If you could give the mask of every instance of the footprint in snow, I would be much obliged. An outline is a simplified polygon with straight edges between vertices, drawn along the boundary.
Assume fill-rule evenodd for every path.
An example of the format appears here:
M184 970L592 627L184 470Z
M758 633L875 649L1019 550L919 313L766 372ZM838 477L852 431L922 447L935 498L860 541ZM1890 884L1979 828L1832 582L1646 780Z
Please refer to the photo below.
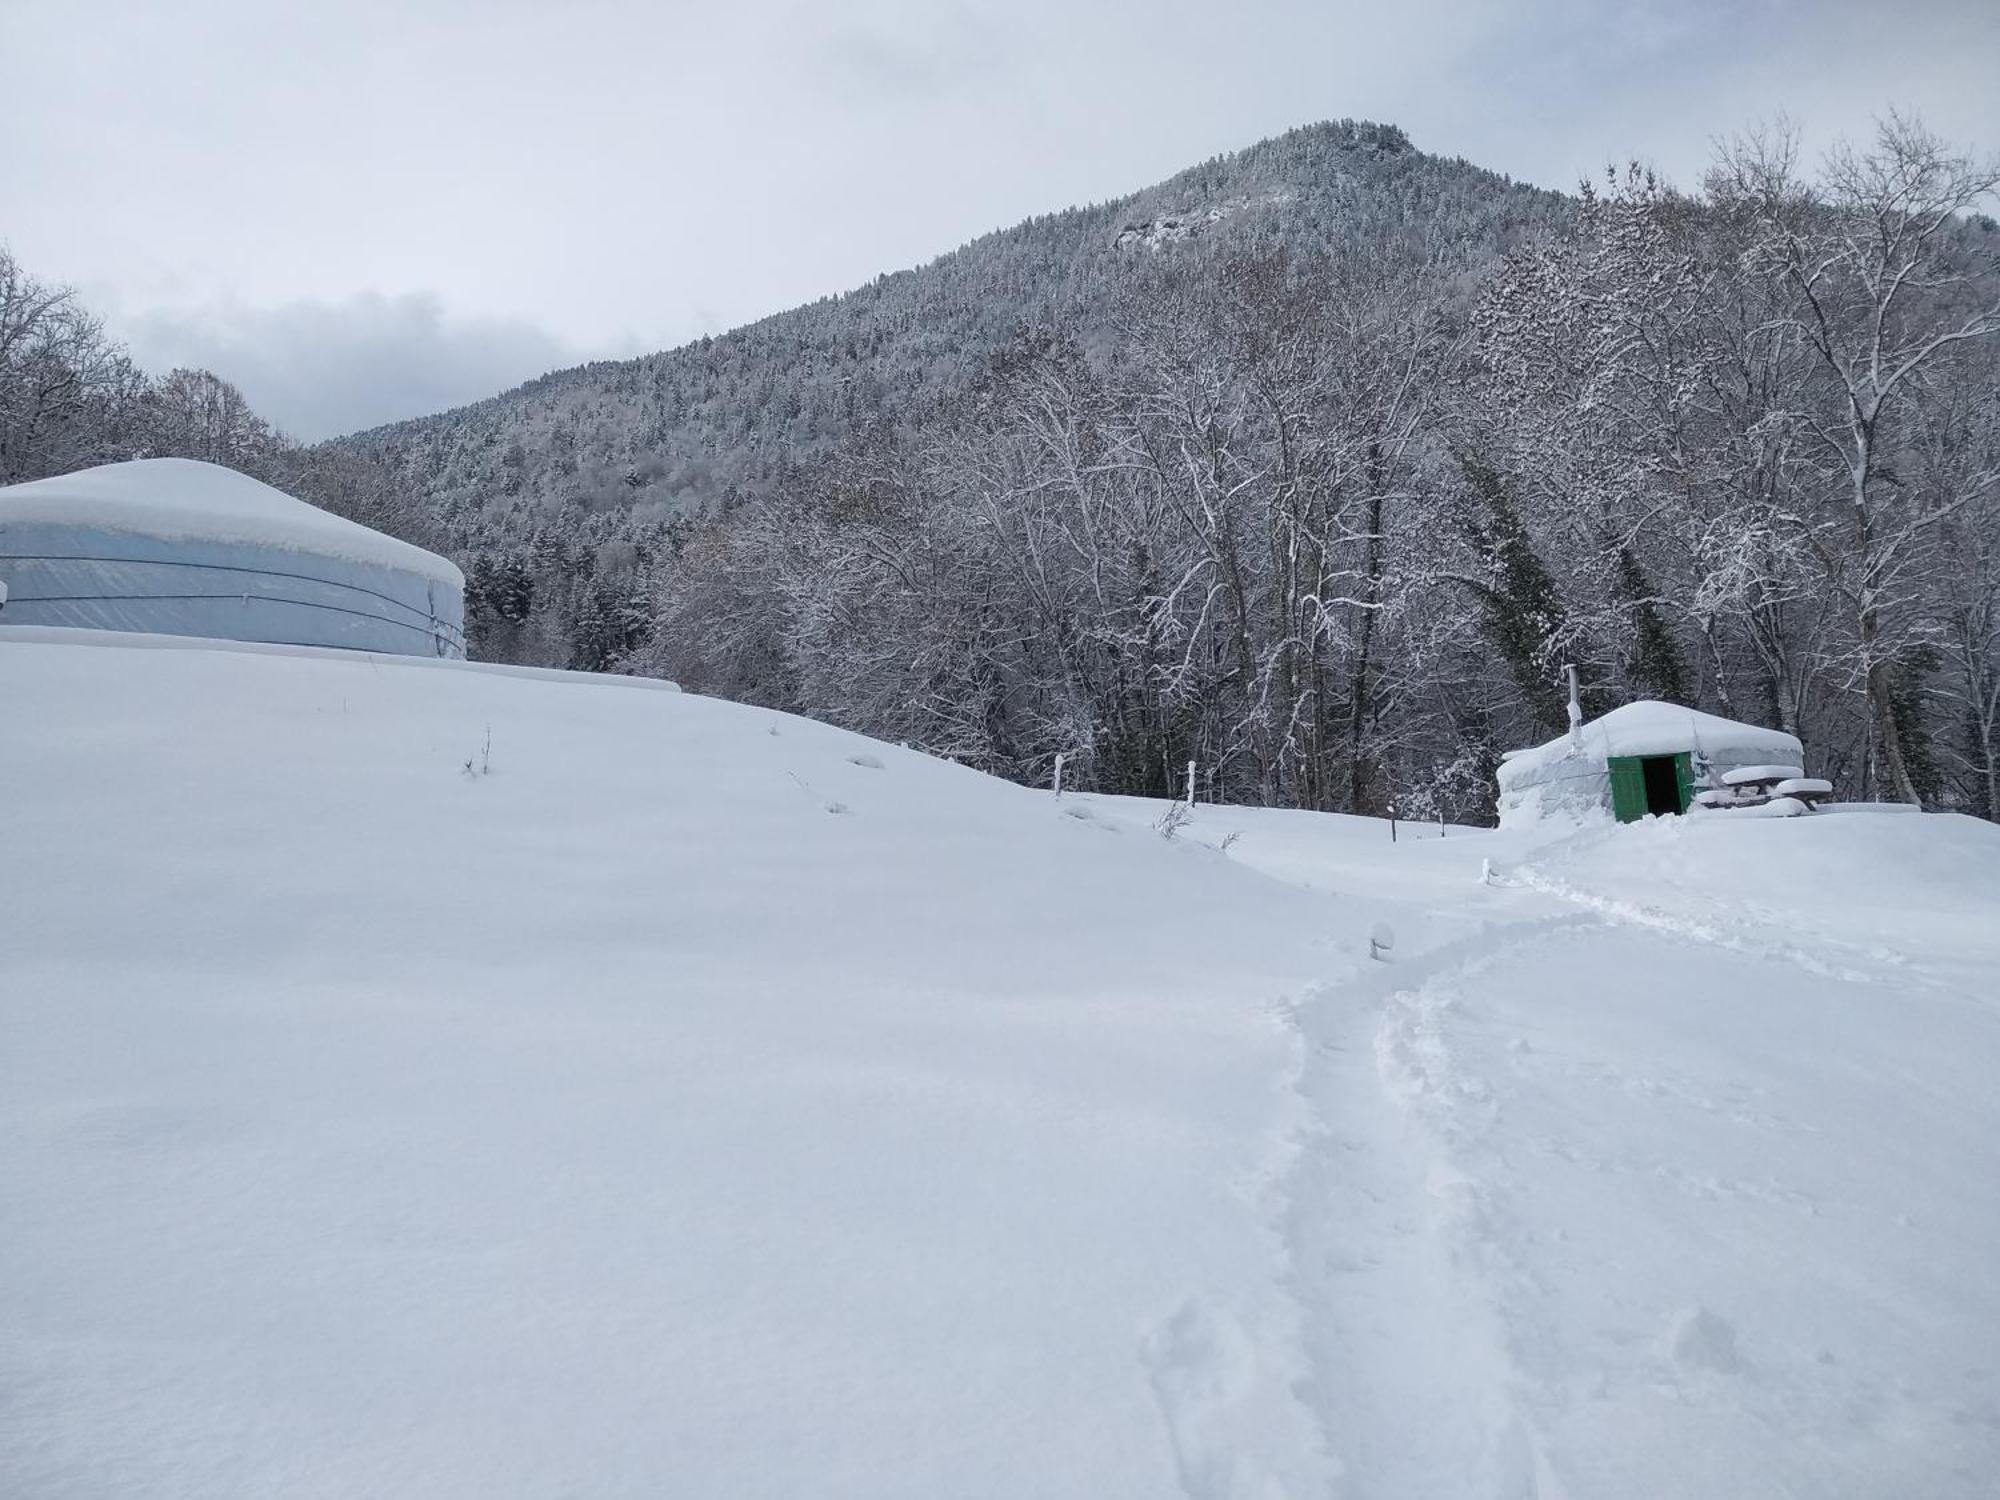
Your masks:
M1336 1476L1320 1450L1311 1421L1290 1390L1285 1374L1265 1367L1250 1331L1228 1310L1194 1298L1146 1337L1140 1353L1170 1438L1184 1494L1192 1500L1226 1500L1326 1493Z
M865 753L848 757L849 763L859 767L870 769L883 769L883 762L874 755Z
M1725 1374L1739 1372L1744 1365L1736 1345L1736 1332L1732 1325L1709 1309L1698 1304L1680 1312L1673 1320L1659 1342L1659 1352L1683 1369L1704 1370Z

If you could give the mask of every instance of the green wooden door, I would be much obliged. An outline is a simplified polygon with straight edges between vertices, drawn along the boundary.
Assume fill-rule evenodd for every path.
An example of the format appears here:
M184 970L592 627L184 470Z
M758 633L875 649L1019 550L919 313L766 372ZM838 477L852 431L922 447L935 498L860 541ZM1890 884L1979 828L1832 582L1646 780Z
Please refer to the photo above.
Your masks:
M1619 822L1637 821L1647 815L1647 799L1640 757L1608 757L1613 812Z
M1680 811L1684 814L1694 805L1695 775L1690 751L1675 755L1675 769L1679 793Z

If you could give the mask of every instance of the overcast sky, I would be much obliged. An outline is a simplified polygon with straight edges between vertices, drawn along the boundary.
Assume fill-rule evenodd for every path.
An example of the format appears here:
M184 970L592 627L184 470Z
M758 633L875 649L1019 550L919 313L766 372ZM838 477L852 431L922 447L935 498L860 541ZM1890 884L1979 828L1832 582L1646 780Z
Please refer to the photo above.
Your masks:
M1784 110L1820 145L1897 103L1964 143L2000 149L2000 0L1514 0L993 0L746 0L695 5L673 0L0 0L0 238L35 275L76 285L147 368L202 364L241 384L257 407L299 437L317 437L478 399L555 366L671 346L919 262L1024 216L1135 190L1205 158L1308 121L1346 116L1398 123L1420 147L1560 188L1613 157L1637 156L1692 184L1716 135Z

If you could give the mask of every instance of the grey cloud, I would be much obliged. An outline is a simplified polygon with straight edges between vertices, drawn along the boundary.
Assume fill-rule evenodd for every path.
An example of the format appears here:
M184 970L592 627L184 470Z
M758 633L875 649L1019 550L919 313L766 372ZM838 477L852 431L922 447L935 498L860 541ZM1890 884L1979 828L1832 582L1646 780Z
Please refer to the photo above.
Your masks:
M481 399L540 374L578 362L587 355L530 323L518 320L451 315L435 296L362 293L342 301L303 301L265 310L232 305L139 314L119 329L140 366L157 374L177 365L207 368L240 386L258 412L295 438L315 440Z
M916 100L944 95L1003 67L1007 52L1005 36L977 12L963 6L935 6L890 21L846 20L819 35L808 64L834 95L853 100L881 99Z

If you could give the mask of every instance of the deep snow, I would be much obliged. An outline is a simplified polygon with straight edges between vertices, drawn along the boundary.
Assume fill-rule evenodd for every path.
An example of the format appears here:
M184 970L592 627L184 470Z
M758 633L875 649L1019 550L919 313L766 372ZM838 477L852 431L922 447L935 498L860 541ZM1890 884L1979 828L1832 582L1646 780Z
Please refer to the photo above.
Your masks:
M0 637L0 783L10 791L0 883L0 1482L8 1495L1019 1495L1256 1497L1987 1495L2000 1468L2000 1112L1999 831L1964 819L1842 809L1779 822L1728 815L1500 834L1211 807L1167 841L1154 803L1036 793L792 717L598 681L316 653ZM1395 931L1391 962L1366 956L1379 923Z

